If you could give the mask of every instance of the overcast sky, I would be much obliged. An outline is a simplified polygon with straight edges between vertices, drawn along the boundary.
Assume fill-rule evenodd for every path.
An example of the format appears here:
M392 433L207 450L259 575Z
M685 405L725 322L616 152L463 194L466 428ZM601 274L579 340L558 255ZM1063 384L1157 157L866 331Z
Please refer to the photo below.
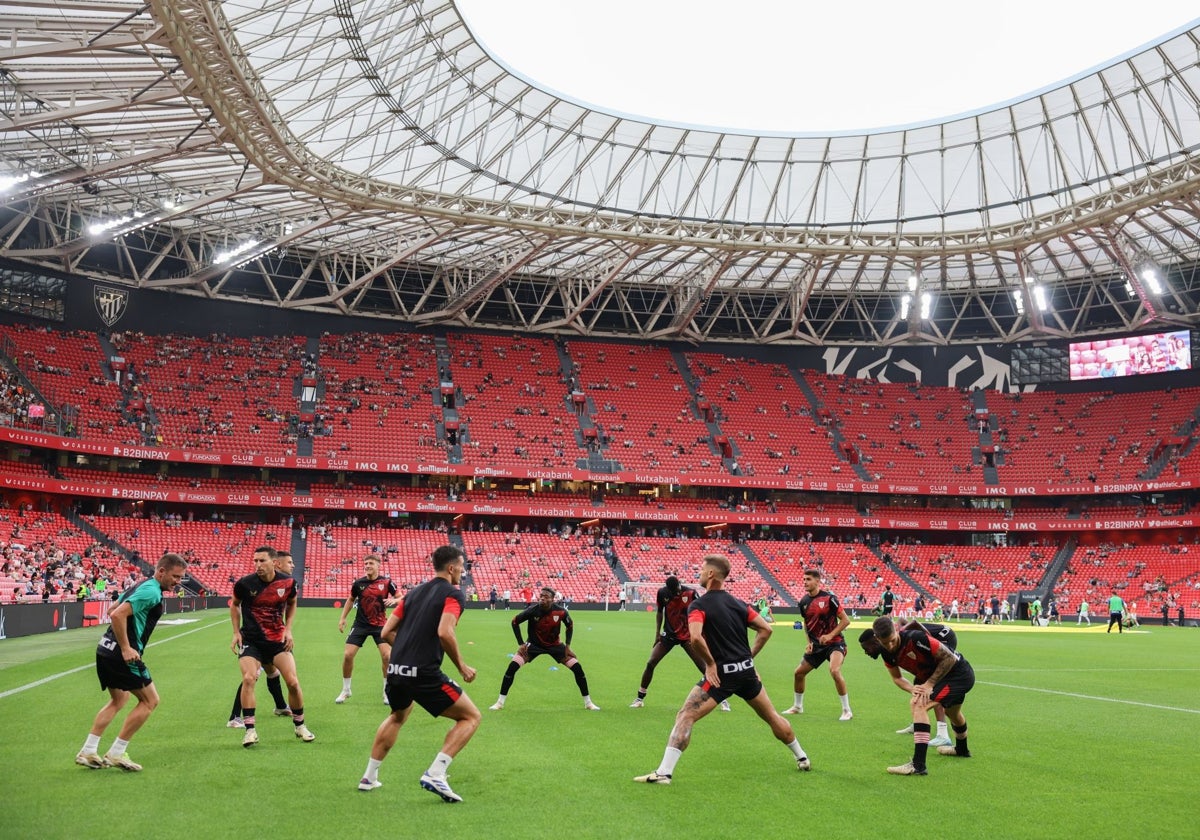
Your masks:
M788 132L838 131L925 122L977 109L1029 93L1103 64L1198 18L1196 0L1145 0L1121 5L1043 0L1013 0L986 4L969 0L921 0L905 3L864 0L815 4L801 0L600 0L455 0L477 38L502 62L543 86L607 110L693 124Z

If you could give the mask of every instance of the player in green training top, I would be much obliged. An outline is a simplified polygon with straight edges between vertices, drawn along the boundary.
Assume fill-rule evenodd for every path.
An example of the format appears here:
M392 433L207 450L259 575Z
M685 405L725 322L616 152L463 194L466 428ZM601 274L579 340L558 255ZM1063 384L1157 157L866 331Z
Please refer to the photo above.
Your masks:
M773 616L769 599L765 596L758 599L755 604L755 608L764 619L769 623L773 623Z
M102 689L109 690L110 699L95 717L90 733L75 760L77 764L94 769L114 766L130 772L142 771L142 766L132 761L125 752L128 742L146 721L160 701L148 670L141 658L150 636L163 612L162 592L174 590L182 580L187 563L179 554L167 553L158 562L154 576L128 589L109 610L111 624L100 641L96 652L96 668ZM100 739L106 728L127 702L131 694L139 701L126 718L110 750L102 757L98 752Z

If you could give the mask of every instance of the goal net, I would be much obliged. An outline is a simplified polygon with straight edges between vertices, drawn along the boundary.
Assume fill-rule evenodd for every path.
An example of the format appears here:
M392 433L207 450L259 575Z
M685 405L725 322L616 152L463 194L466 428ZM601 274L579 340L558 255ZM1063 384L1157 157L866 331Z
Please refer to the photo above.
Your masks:
M626 609L643 610L656 608L657 591L664 585L662 581L656 582L627 581L622 585L626 603Z

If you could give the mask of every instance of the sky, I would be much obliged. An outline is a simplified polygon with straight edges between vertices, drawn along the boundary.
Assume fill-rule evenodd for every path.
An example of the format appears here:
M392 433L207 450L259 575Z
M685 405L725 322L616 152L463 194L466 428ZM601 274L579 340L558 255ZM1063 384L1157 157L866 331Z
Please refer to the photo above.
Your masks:
M1107 63L1200 17L1200 6L1179 0L1146 0L1119 6L1058 0L1008 0L986 4L969 0L919 0L905 4L875 0L817 4L800 0L690 0L605 0L587 3L569 0L456 0L456 5L477 39L499 60L541 86L606 110L680 123L790 133L849 131L934 121L1019 97Z

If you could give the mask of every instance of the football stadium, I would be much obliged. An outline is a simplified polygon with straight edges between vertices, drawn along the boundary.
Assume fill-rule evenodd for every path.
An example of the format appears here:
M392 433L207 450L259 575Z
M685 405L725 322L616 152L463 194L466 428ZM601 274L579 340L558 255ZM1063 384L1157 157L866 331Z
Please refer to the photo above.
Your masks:
M808 829L871 838L916 826L950 838L1117 831L1167 838L1196 836L1192 786L1200 707L1200 20L1016 98L938 119L864 131L753 131L655 119L595 105L522 74L447 0L149 0L59 0L5 4L0 59L0 545L0 835L13 838L436 835L638 837L696 826L733 838Z

